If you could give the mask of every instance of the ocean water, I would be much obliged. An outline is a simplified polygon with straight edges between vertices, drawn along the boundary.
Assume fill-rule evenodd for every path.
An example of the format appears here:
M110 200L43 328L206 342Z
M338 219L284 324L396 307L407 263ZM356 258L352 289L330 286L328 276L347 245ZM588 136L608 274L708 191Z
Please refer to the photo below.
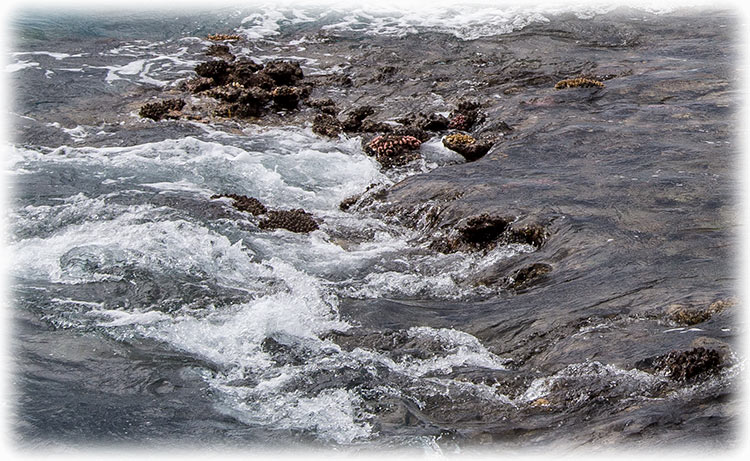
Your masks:
M16 361L13 422L19 444L34 447L124 443L175 446L191 443L238 447L413 448L431 453L463 452L485 442L523 447L551 444L584 446L604 441L666 444L696 437L708 446L725 446L734 438L726 405L743 363L733 352L728 367L706 381L683 385L635 367L633 358L686 346L702 334L730 344L738 329L729 313L689 330L648 315L675 300L712 301L732 294L726 234L700 234L698 241L671 239L701 249L699 270L671 278L623 260L628 250L649 252L626 225L597 234L597 214L568 210L610 209L605 194L567 209L550 191L541 205L556 217L547 252L525 244L500 245L487 252L438 253L429 247L429 240L450 231L433 227L428 216L455 213L439 196L421 198L404 189L423 180L472 194L472 182L490 184L499 174L490 169L467 174L465 159L442 146L440 134L421 145L422 159L387 171L363 151L361 133L326 139L312 132L309 119L282 113L272 121L194 120L153 121L138 117L138 106L159 94L175 94L205 56L209 32L241 35L232 52L264 63L281 57L299 62L307 78L345 74L366 78L369 43L398 51L419 37L437 37L425 53L440 56L443 41L469 57L520 37L543 45L552 37L573 44L576 32L592 40L592 54L620 53L629 63L653 54L637 48L700 17L671 8L618 8L612 5L452 6L412 9L337 4L289 5L178 13L102 12L20 10L11 21L13 47L5 68L14 102L10 117L13 137L5 160L14 195L7 213L13 310L12 349ZM710 202L705 221L729 214L731 184L711 196L712 179L729 174L727 165L669 158L662 168L640 158L604 160L625 181L659 177L673 184L698 184L699 191L663 206ZM602 144L591 148L573 125L566 127L578 155L543 168L580 172L579 181L562 183L552 173L536 180L531 166L502 182L508 193L490 199L520 223L525 214L513 191L527 186L540 195L553 188L582 198L600 172L588 173L582 165L599 165ZM321 227L307 234L259 228L259 218L233 208L231 199L211 197L229 193L253 196L272 209L303 209L313 214ZM735 96L693 89L687 104L699 105L703 149L730 150L730 116L720 108ZM542 258L554 264L552 284L526 296L482 280L508 266ZM675 108L649 106L611 105L604 118L626 115L633 127L658 130ZM548 96L524 101L531 111L513 125L543 139L557 115L543 109L558 102ZM388 115L388 98L409 97L385 82L367 90ZM476 80L457 72L452 81L504 102L515 93L478 89ZM435 85L422 103L448 113L450 95ZM573 284L600 261L589 273L603 274L583 289ZM342 212L340 202L363 192L359 205ZM654 335L654 347L633 345L629 338ZM668 56L649 73L691 71L667 69ZM345 101L359 90L328 89ZM625 237L625 247L609 249L604 243ZM635 294L636 300L610 306L606 302ZM584 347L575 341L594 335L599 343ZM513 152L513 140L490 153ZM675 259L663 270L673 272L683 261ZM725 45L726 37L717 32L713 46ZM488 205L477 200L469 208L477 211ZM714 19L731 24L731 13Z

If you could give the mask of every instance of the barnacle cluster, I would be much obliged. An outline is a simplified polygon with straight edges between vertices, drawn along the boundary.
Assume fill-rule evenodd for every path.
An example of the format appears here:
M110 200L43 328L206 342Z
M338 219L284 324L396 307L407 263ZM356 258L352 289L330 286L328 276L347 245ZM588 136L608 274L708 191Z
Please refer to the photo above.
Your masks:
M275 229L282 228L297 233L307 233L318 229L319 227L312 214L306 212L302 209L295 209L291 210L277 210L269 211L264 219L260 221L259 226L262 229Z
M469 135L460 133L457 133L446 136L443 141L444 145L448 146L449 145L470 144L474 144L476 141L476 139Z
M462 114L457 114L449 121L448 128L453 129L463 130L467 130L471 127L466 116Z
M399 166L404 165L418 158L419 154L413 151L418 150L422 142L415 137L410 135L401 135L388 134L378 136L373 139L366 145L365 149L366 153L373 155L380 164L385 167Z
M578 87L583 88L603 88L604 84L600 81L588 78L579 77L575 78L562 80L556 83L555 89L574 88Z
M233 34L211 34L207 36L208 40L215 41L235 41L240 40L240 36Z
M464 157L468 161L474 161L480 158L486 154L492 146L492 141L486 140L480 141L469 135L461 133L455 133L445 137L442 142L445 147L456 152Z

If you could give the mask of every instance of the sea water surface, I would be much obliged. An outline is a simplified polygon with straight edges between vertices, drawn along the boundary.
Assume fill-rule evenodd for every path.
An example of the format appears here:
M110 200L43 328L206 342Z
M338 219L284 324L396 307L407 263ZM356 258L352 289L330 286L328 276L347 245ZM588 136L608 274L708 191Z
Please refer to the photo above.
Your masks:
M741 366L738 360L710 380L673 389L667 377L643 371L616 355L657 353L626 338L651 336L666 352L703 334L729 342L738 331L729 313L693 330L657 320L648 313L676 301L710 302L733 294L729 249L732 196L729 161L680 160L663 145L663 164L627 157L600 159L603 144L588 144L584 131L604 134L594 120L565 128L579 156L545 165L516 163L515 177L503 179L504 207L514 212L523 207L513 192L530 187L556 222L546 255L525 244L500 245L487 252L438 253L425 240L435 231L419 210L435 209L441 200L422 200L407 187L434 180L471 193L473 184L497 181L492 169L466 174L464 158L442 147L439 135L421 146L422 159L389 171L363 152L361 136L322 138L308 124L186 120L152 121L138 117L137 107L155 94L172 91L206 59L207 33L230 32L243 36L235 51L263 63L278 58L298 60L306 76L323 76L354 68L335 61L345 56L351 65L371 59L368 42L407 53L411 40L427 39L426 54L441 54L442 42L471 57L515 39L538 51L553 37L572 44L574 33L591 38L595 54L616 53L636 63L640 44L671 35L697 16L664 10L607 6L451 7L406 10L372 7L294 5L287 7L226 8L191 13L101 12L23 10L12 19L13 49L5 69L12 89L12 143L5 158L14 193L8 213L12 306L16 437L23 446L142 444L177 447L184 442L217 446L404 448L458 452L482 442L522 447L550 444L577 446L605 440L668 444L697 437L706 446L724 446L732 439L731 416L725 405ZM662 218L607 202L608 191L586 199L604 163L621 188L638 181L660 181L662 189L698 186L679 199L664 198L660 204L667 215L698 201L710 201L720 217L689 232L700 255L670 260L663 272L627 260L642 249L638 233L620 223L640 220L645 233ZM602 116L633 126L632 138L689 112L712 127L695 143L724 156L733 141L726 109L733 96L698 90L686 106L645 105L614 104ZM212 197L229 193L253 196L273 209L306 209L320 222L320 228L308 234L259 229L259 218L232 208L232 200ZM560 277L527 297L479 279L503 266L547 256ZM527 96L523 120L509 108L505 113L523 135L494 152L560 134L547 130L561 117L545 108L586 102ZM342 211L339 203L365 191L395 191L392 199ZM474 90L479 84L458 70L449 78L467 89L510 101L519 91ZM428 104L447 113L449 96L433 85ZM388 208L401 199L416 223L396 217ZM549 63L530 57L513 65L538 70ZM387 84L371 89L402 97ZM682 263L690 272L668 281ZM606 219L595 213L576 210L610 209ZM727 44L718 28L715 47ZM731 25L731 13L714 19ZM584 347L576 341L599 335ZM626 247L605 246L615 238ZM664 73L671 56L661 56ZM544 181L534 174L546 168Z

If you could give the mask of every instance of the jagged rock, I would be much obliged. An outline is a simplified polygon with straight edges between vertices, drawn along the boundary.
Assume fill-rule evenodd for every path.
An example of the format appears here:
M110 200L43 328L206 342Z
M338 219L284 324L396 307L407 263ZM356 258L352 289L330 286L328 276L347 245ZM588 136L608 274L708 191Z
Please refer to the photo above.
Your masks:
M256 198L235 194L218 194L210 197L212 200L225 197L233 199L233 206L241 211L249 212L254 215L259 215L267 212L267 208Z
M338 137L342 130L342 126L338 119L331 115L325 114L317 114L314 118L312 127L312 131L318 134L334 138Z
M479 141L469 135L459 133L455 133L445 137L442 142L445 147L458 153L464 157L469 162L477 160L485 155L494 144L490 141L485 140Z
M672 351L664 355L645 359L636 363L636 368L662 374L676 381L683 382L695 381L696 379L716 372L722 367L723 363L721 355L717 350L700 347L696 347L686 351Z
M212 88L206 91L206 95L215 99L228 102L234 102L238 100L242 92L242 88L237 86L229 85L224 85Z
M530 224L519 227L511 226L510 232L508 234L506 239L507 243L519 243L531 245L537 248L541 247L548 237L549 234L545 227L539 224Z
M293 86L299 82L304 77L303 72L300 67L299 63L291 61L276 60L267 62L262 72L272 78L277 85Z
M301 209L295 209L293 210L276 210L267 212L266 216L259 224L260 229L275 229L282 228L297 233L307 233L318 229L319 227L312 214L308 213Z
M184 83L184 89L192 93L196 93L210 89L215 83L212 78L200 77L195 78L191 79Z
M301 90L295 87L285 86L278 86L272 92L272 98L275 105L280 108L285 109L296 109L299 103L302 94Z
M393 129L393 134L401 136L409 136L413 137L417 139L421 142L425 142L431 138L431 135L420 128L416 126L412 125L407 125L405 126L398 126Z
M375 113L375 111L373 107L366 105L354 109L348 113L347 117L342 123L343 129L348 132L355 132L360 130L363 120L367 117Z
M226 83L230 71L232 67L231 64L223 60L213 60L198 64L195 68L195 72L199 77L210 78L218 85Z
M212 44L205 53L207 56L216 57L226 61L231 61L235 60L235 56L230 52L229 46L222 44Z
M229 81L236 83L243 87L264 86L268 86L268 80L264 79L256 74L263 69L263 65L255 62L249 59L240 59L232 64L228 78Z
M535 263L518 270L504 280L503 285L506 289L518 290L530 287L538 282L540 277L552 271L552 267L550 265L542 263Z
M316 99L309 99L306 103L308 106L316 108L321 112L331 115L335 116L338 112L335 102L329 98L318 98Z
M185 101L181 99L173 99L169 100L159 101L145 104L140 108L139 113L140 117L149 118L157 121L163 118L179 118L180 114L179 113L185 105Z
M405 136L388 134L376 137L366 144L364 149L367 154L375 157L378 162L386 168L405 165L420 157L419 153L414 151L421 146L421 141L412 136Z
M424 115L420 115L420 117L413 123L420 129L426 131L443 131L449 128L450 121L444 116L439 114L433 113L428 116Z
M361 124L359 131L366 133L389 133L393 131L393 127L387 123L371 121L372 120L364 120Z

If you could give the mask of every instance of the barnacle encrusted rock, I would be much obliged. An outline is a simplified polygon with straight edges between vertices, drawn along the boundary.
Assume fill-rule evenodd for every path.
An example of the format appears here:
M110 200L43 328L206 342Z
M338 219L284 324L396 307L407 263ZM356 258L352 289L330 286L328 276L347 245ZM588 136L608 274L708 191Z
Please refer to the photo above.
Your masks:
M256 198L237 194L218 194L210 197L212 200L225 197L233 199L233 206L241 211L249 212L254 215L259 215L267 212L267 208Z
M715 373L722 367L723 363L722 357L720 352L716 350L702 347L696 347L689 350L683 351L674 350L665 355L649 358L636 363L637 368L662 374L676 381L683 382L695 381L697 379Z
M365 152L369 155L374 156L379 163L386 168L396 166L402 166L420 157L419 153L415 151L421 146L421 141L413 136L388 134L377 136L365 145Z
M588 78L580 77L577 78L567 79L559 81L555 85L555 89L574 88L604 88L604 84L600 81Z
M480 142L470 135L459 133L455 133L445 137L442 142L445 147L458 153L464 157L469 162L477 160L486 154L492 146L492 142L484 140Z
M139 115L145 118L149 118L157 121L163 118L179 118L180 114L179 113L185 105L185 101L181 99L172 99L143 104L139 111Z
M277 229L282 228L297 233L307 233L319 229L318 223L314 219L312 214L306 212L302 209L295 209L293 210L275 210L267 212L265 218L260 221L259 226L262 229Z
M342 130L341 122L335 117L326 113L316 114L313 120L312 131L317 134L334 138L338 137Z
M355 108L348 113L346 119L342 123L343 129L348 132L352 132L359 131L363 122L365 118L375 113L375 111L373 107L366 105Z
M478 102L469 100L462 100L457 104L457 108L451 112L448 128L464 131L470 131L475 124L483 122L485 116L479 109L480 105Z

